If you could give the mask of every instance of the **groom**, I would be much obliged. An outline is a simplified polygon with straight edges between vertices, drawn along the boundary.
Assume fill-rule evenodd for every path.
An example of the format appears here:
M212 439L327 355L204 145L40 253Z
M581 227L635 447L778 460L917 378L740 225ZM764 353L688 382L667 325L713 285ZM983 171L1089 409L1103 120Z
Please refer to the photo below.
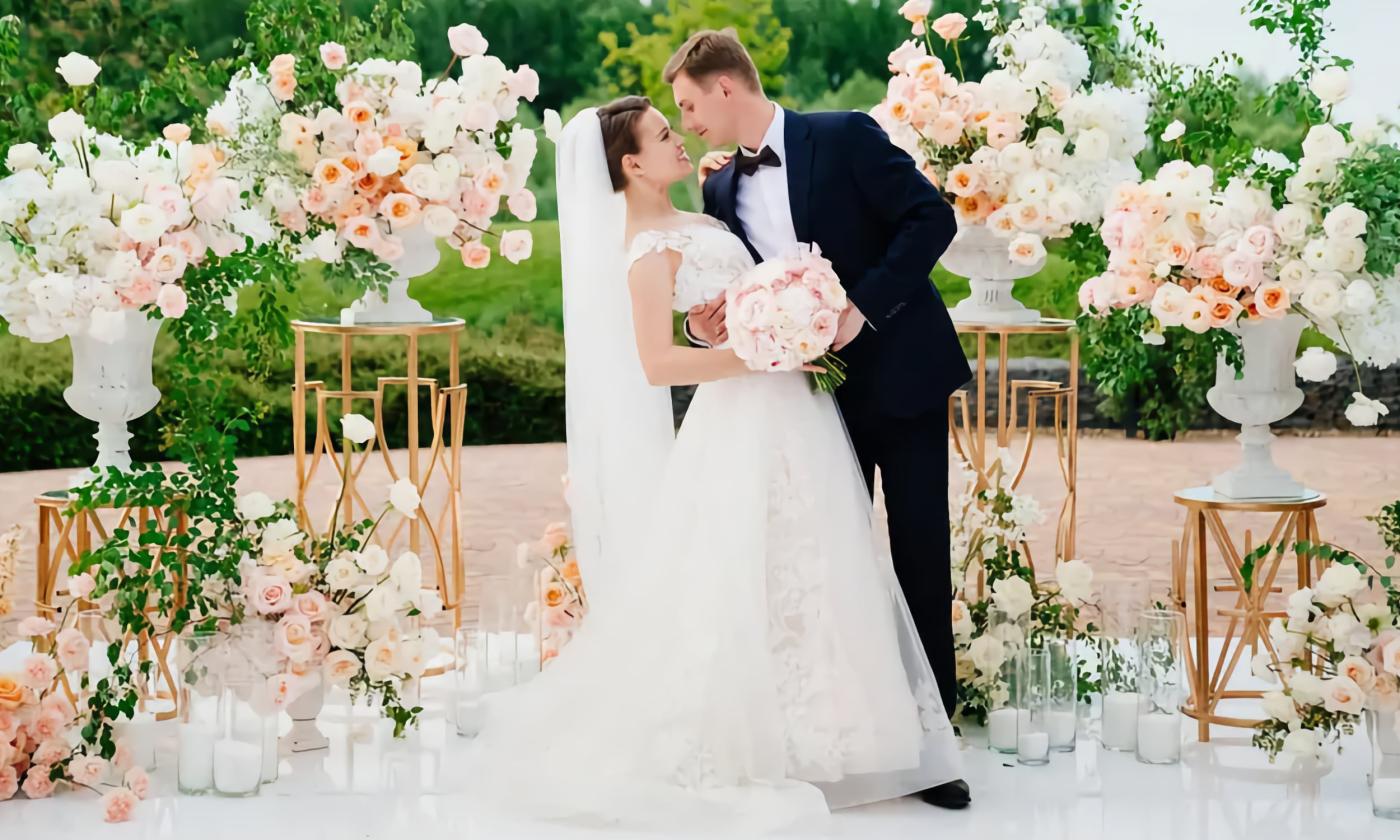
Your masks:
M737 155L708 155L700 167L705 212L725 222L745 243L756 261L781 256L796 242L817 242L847 289L850 305L841 319L835 346L848 366L848 380L837 392L837 399L868 487L879 467L886 502L895 570L951 717L956 700L947 497L947 399L971 375L948 313L928 278L956 232L953 210L906 153L893 145L871 117L859 111L803 114L783 109L765 97L753 61L732 30L698 32L684 43L663 69L687 130L704 137L712 147L739 146ZM688 314L686 330L696 343L714 344L725 339L723 300ZM967 785L960 780L923 792L925 802L958 809L971 802Z

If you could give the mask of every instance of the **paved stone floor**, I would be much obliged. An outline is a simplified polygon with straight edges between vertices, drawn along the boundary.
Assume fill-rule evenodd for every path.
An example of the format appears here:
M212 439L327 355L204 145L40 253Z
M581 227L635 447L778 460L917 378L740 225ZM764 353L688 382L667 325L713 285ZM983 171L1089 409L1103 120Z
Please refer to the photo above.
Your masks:
M1171 501L1174 490L1204 483L1238 458L1237 444L1229 436L1204 434L1169 443L1153 443L1112 436L1087 436L1080 442L1078 555L1092 564L1105 586L1121 580L1150 579L1156 593L1165 594L1170 568L1171 541L1180 534L1183 510ZM510 568L517 543L536 537L547 523L566 518L559 480L566 469L563 445L469 447L464 456L464 504L462 520L466 535L466 561L471 575L499 574ZM1278 438L1275 458L1304 483L1328 494L1329 504L1318 513L1323 537L1378 559L1382 547L1372 524L1362 518L1400 495L1400 437L1337 436ZM0 622L0 631L30 611L34 580L34 494L62 486L69 470L0 474L0 528L17 521L26 525L25 546L13 595L16 611ZM1039 557L1051 556L1054 517L1064 488L1052 459L1033 461L1023 485L1052 516L1032 533L1032 549ZM248 458L241 463L241 488L287 497L295 490L291 457ZM324 470L317 485L321 498L332 498L333 471ZM1257 543L1271 523L1257 514L1250 523ZM1038 441L1039 456L1050 456L1053 441Z

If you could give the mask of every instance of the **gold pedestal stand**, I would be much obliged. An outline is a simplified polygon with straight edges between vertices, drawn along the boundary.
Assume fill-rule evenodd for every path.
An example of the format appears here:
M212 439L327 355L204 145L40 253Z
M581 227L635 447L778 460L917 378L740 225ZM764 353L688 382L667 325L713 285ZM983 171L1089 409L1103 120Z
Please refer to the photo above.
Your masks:
M1248 648L1251 658L1261 644L1277 662L1267 629L1272 618L1286 616L1286 610L1269 607L1269 596L1286 591L1276 580L1288 551L1296 541L1318 542L1316 511L1327 503L1325 495L1310 490L1300 500L1236 500L1218 496L1207 486L1177 491L1174 501L1187 509L1181 540L1173 546L1172 596L1187 621L1192 644L1187 645L1187 666L1192 695L1181 711L1197 720L1199 741L1210 741L1210 724L1251 728L1260 720L1234 717L1216 713L1221 700L1262 697L1262 691L1225 688ZM1224 522L1221 513L1260 513L1277 515L1266 542L1272 549L1245 578L1244 562L1254 549L1252 532L1245 530L1241 549ZM1212 663L1210 619L1212 614L1229 618L1218 657ZM1297 555L1297 588L1311 586L1317 572L1306 555ZM1213 542L1229 575L1229 581L1212 583L1210 576L1210 546ZM1210 610L1210 593L1235 593L1233 606Z
M1053 405L1053 418L1050 428L1055 440L1055 455L1066 492L1057 519L1053 556L1056 561L1074 559L1076 531L1079 358L1079 339L1072 320L1043 319L1029 324L986 324L954 322L957 332L975 336L977 350L973 384L976 397L973 409L967 388L956 391L949 398L949 426L955 451L978 473L982 489L988 485L991 468L996 462L996 449L1012 449L1014 442L1023 438L1019 453L1014 454L1015 471L1008 477L1012 490L1019 484L1029 463L1036 438L1038 408L1043 400ZM1064 335L1069 343L1069 383L1040 380L1011 380L1009 370L1010 344L1014 337L1031 335ZM989 405L987 394L989 336L997 339L998 383L995 405ZM995 448L989 451L987 430L989 409L995 411ZM1033 562L1029 544L1023 542L1020 549L1028 564Z
M85 553L109 540L116 530L125 530L136 540L150 522L166 536L165 544L187 531L188 522L183 513L172 521L158 507L130 506L71 511L69 495L64 491L52 491L35 497L37 528L35 609L37 615L57 621L62 610L82 610L97 607L91 602L74 598L62 605L59 600L71 598L66 587L67 570ZM156 714L160 721L176 717L179 689L176 667L171 657L176 641L175 633L144 631L138 635L127 633L121 640L124 649L134 642L141 660L152 662L155 668L154 685L140 685L142 700L154 699L170 701L171 709ZM176 590L176 604L183 598L184 560L180 550L171 548L158 551L156 562L167 567ZM60 681L70 699L76 702L77 692L64 675ZM112 633L90 635L91 642L116 641ZM51 646L51 640L41 640L39 647L44 650ZM66 580L60 584L60 571Z
M295 380L292 395L297 515L306 533L322 534L378 514L383 504L370 505L363 492L366 486L377 489L405 477L414 484L424 501L415 519L390 515L374 539L391 554L408 549L432 563L444 608L452 613L454 629L460 625L465 578L461 524L462 445L467 403L467 386L459 381L459 349L465 321L454 318L422 323L386 323L343 325L334 321L300 320L292 322L295 338ZM353 363L356 340L395 339L405 342L407 368L403 376L378 376L373 389L355 389ZM307 380L306 341L313 334L339 339L339 388L329 388L323 380ZM447 338L447 385L420 374L420 340L435 337ZM351 412L367 415L373 422L376 436L353 455L341 433L340 416ZM406 429L386 429L384 416L385 394L400 387L407 393ZM315 493L312 484L324 466L332 483L326 493ZM342 469L346 477L344 502L335 513ZM420 413L426 409L428 440L420 440ZM308 427L314 425L313 437L307 440Z

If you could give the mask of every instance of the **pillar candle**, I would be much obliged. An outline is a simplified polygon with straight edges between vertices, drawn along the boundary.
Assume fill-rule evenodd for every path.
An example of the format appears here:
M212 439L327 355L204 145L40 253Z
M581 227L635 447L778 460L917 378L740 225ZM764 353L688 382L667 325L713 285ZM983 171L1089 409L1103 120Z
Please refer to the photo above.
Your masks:
M1101 740L1104 747L1108 749L1126 751L1133 750L1136 745L1138 696L1136 692L1110 692L1104 696Z
M213 765L214 787L218 792L226 794L248 794L256 791L262 775L262 752L257 745L225 737L215 743L213 749Z
M1173 763L1180 759L1180 721L1175 714L1144 714L1137 719L1137 753L1139 758L1148 763L1160 764Z

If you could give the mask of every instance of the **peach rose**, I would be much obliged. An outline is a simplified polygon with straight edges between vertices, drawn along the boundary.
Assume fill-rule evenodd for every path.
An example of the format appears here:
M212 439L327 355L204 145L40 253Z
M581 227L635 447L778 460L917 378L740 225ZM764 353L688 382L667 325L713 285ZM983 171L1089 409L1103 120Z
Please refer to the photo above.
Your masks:
M510 230L502 234L500 242L500 251L502 256L513 264L517 264L529 258L532 252L533 244L532 233L528 230Z
M561 522L555 522L547 526L540 541L540 547L543 552L549 555L553 555L569 543L569 533L567 525Z
M54 783L49 777L50 767L46 765L32 765L28 770L22 788L27 797L32 800L43 799L52 795L54 791Z
M304 616L310 621L315 622L327 618L329 610L327 601L322 593L315 591L294 595L294 608L297 613Z
M344 67L347 61L347 52L344 46L335 42L326 42L319 46L319 54L324 66L331 70L338 70Z
M0 763L0 801L5 801L11 799L19 789L17 772L14 768L5 763Z
M1244 309L1237 299L1223 296L1216 296L1209 304L1208 318L1212 327L1221 328L1232 324Z
M62 735L66 726L66 722L62 715L55 712L50 711L42 713L30 723L30 732L36 739L43 741L58 737Z
M497 166L488 166L475 179L476 190L488 197L500 197L506 185L506 179L504 171Z
M1211 302L1201 297L1194 295L1188 295L1183 304L1181 316L1181 325L1195 333L1202 334L1211 328Z
M76 717L77 710L64 692L52 692L43 698L40 704L40 712L53 713L63 720L65 725Z
M333 192L344 188L351 180L351 174L339 160L325 159L317 163L313 175L318 184L328 191Z
M273 76L270 83L269 88L274 98L284 102L289 101L293 98L297 84L294 74L287 73Z
M463 245L460 251L463 263L466 267L476 269L485 268L489 263L492 254L491 249L479 241L474 240Z
M61 760L69 754L70 748L66 740L60 737L54 737L41 743L32 756L33 763L51 765ZM0 765L6 762L0 761Z
M166 126L163 130L163 135L165 139L172 143L179 144L188 140L191 134L190 126L180 123L173 123Z
M947 13L934 20L931 27L934 33L946 41L956 40L965 30L967 25L967 18L961 13Z
M948 146L955 145L961 141L965 125L965 119L960 114L952 110L943 110L935 116L930 125L928 131L929 137L935 142L941 145Z
M407 193L390 193L381 203L378 209L380 214L389 220L397 228L410 226L418 222L421 212L421 204L415 196Z
M1381 668L1386 672L1400 677L1400 637L1393 638L1380 649Z
M24 685L35 691L40 691L49 687L53 682L57 674L57 667L52 656L42 654L32 654L24 660L22 667L20 678Z
M138 795L131 790L123 787L113 789L104 794L101 800L104 812L104 820L110 823L123 822L129 820L138 800Z
M535 219L537 215L537 203L535 195L529 189L523 189L511 195L507 201L507 206L512 214L525 223Z
M375 220L366 216L357 216L347 220L343 234L348 241L357 248L372 248L380 237L379 229Z
M310 621L304 615L294 614L287 614L280 619L275 629L275 646L279 654L294 662L307 662L314 652L314 641L312 637Z
M560 584L556 582L551 582L544 587L542 593L542 602L546 608L555 608L560 606L565 602L567 595L565 588Z
M954 205L960 217L969 223L975 224L984 220L993 212L992 203L985 193L978 193L973 195L963 196L957 196Z
M328 682L335 685L345 685L361 671L360 659L353 653L343 650L336 650L327 655L323 664L323 673Z
M1261 317L1270 318L1281 318L1287 313L1290 303L1290 298L1287 288L1277 282L1264 282L1254 291L1254 301L1255 309Z
M391 134L386 141L386 145L399 149L401 158L399 166L400 174L405 173L413 166L418 149L417 142L402 136L395 136ZM385 131L392 130L392 126Z
M267 69L268 75L277 75L295 72L295 56L288 54L278 54L269 64Z
M68 774L76 783L89 786L96 785L103 777L108 769L108 763L99 756L89 755L81 755L74 758L68 765Z
M56 640L56 650L58 658L64 669L68 671L81 672L87 670L90 642L82 633L72 628L68 628L58 633Z
M145 769L140 767L134 767L127 771L123 778L124 785L139 799L145 800L149 794L150 782L149 777Z
M970 164L958 164L949 170L947 178L948 191L957 196L973 196L981 191L984 181L980 170Z
M252 604L256 612L262 615L273 615L285 612L292 605L292 587L283 575L254 572L249 583L252 596Z

